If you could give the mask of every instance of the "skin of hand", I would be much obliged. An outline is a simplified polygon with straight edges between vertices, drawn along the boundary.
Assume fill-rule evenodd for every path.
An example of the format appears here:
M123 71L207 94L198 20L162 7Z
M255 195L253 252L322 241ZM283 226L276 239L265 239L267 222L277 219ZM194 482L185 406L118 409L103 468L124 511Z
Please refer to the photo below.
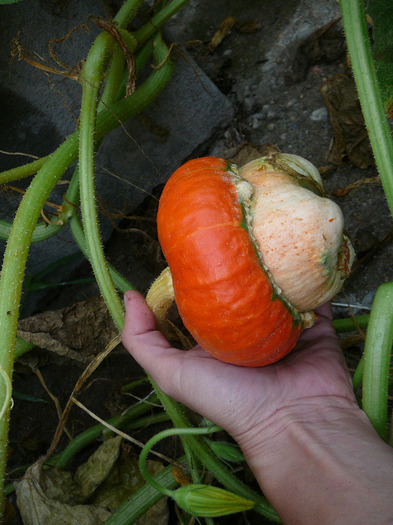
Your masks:
M172 348L162 334L156 330L155 319L142 298L137 292L131 291L125 293L126 317L122 338L124 345L164 392L225 429L236 439L266 423L271 415L284 407L323 397L339 398L351 405L356 403L351 384L331 321L330 305L325 305L318 310L318 318L313 327L303 332L296 349L278 363L263 368L245 368L221 362L212 357L198 345L187 352Z
M333 326L330 305L325 304L316 311L318 317L314 326L303 332L294 350L280 361L262 368L245 368L221 362L215 359L198 346L188 351L174 349L156 328L155 319L141 295L133 290L125 293L126 315L122 338L125 347L164 392L226 430L238 443L261 488L286 525L326 525L393 524L392 492L393 480L393 453L391 448L379 438L365 414L358 406Z

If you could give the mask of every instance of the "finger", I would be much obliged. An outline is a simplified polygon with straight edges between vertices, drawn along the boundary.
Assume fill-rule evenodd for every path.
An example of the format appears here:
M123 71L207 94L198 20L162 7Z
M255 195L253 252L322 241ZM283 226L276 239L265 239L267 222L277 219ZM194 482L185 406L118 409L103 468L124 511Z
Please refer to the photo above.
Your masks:
M234 387L230 371L237 371L237 367L216 360L198 346L188 351L175 350L155 327L154 317L140 294L133 291L125 294L126 315L122 338L124 346L149 374L164 393L186 405L195 411L224 426L226 422L225 417L226 410L223 406L222 399L228 399L233 395ZM227 394L217 397L217 391ZM214 398L217 403L206 401Z
M193 365L184 365L186 361L200 353L205 354L202 350L185 352L171 347L170 343L166 339L156 328L155 318L141 295L134 291L127 291L124 297L126 311L125 322L122 334L122 343L128 351L151 376L161 389L170 396L183 401L184 393L180 383L180 369L185 377Z
M135 357L139 356L143 361L145 353L141 350L151 345L156 353L163 349L170 349L170 344L156 328L156 324L154 316L144 300L141 294L132 290L128 290L124 296L124 302L126 310L125 321L122 333L122 341L127 350L131 352Z
M126 320L123 332L123 336L127 337L141 334L156 330L156 322L154 316L151 311L147 306L143 297L140 293L133 290L127 290L124 295L124 302L126 310Z

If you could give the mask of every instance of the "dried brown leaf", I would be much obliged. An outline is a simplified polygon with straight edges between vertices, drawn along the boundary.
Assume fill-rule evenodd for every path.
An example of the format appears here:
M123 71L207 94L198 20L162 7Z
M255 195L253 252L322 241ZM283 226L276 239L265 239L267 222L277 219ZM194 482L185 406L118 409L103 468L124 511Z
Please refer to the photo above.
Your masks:
M120 454L120 445L122 440L121 436L116 436L116 437L105 440L99 448L89 457L88 461L78 467L75 478L80 487L81 495L83 500L86 500L92 496L97 488L98 488L107 477L118 458Z
M118 333L102 297L94 297L65 308L53 311L47 311L19 321L18 326L18 335L27 341L37 346L78 361L87 363L109 343Z
M223 40L228 34L234 25L235 21L234 17L228 16L221 22L220 26L213 36L209 45L209 51L212 52L220 45Z
M338 196L344 196L348 194L351 190L359 188L363 186L372 185L372 184L376 184L380 185L381 184L381 180L379 176L375 176L377 177L369 177L356 181L355 182L350 184L343 188L336 189L333 193Z
M329 162L338 165L342 164L345 158L349 159L355 166L363 169L373 164L373 156L359 101L358 101L356 88L353 79L344 74L337 74L326 81L321 88L321 93L329 113L329 115L333 128L333 142L329 156Z
M103 523L110 517L111 513L107 509L91 505L85 505L79 504L73 505L64 502L70 500L70 494L74 496L75 486L73 482L70 478L70 474L66 472L57 471L58 475L56 484L49 482L49 486L57 488L57 497L56 499L47 493L47 487L49 475L46 471L42 471L40 463L37 463L28 469L22 481L16 483L17 503L24 525L99 525Z
M274 152L280 152L279 148L275 145L270 143L260 146L257 146L253 144L248 142L244 142L238 146L227 151L223 152L222 156L226 159L240 167L251 161L256 159L270 154Z
M139 469L138 456L132 449L126 452L120 447L121 437L116 436L105 441L90 457L87 462L79 467L75 476L65 470L54 468L43 471L41 461L34 464L26 473L22 481L16 483L17 504L23 520L24 525L99 525L105 522L111 515L118 508L146 482ZM169 517L167 498L162 498L137 521L136 525L167 525ZM148 471L153 476L164 468L160 461L147 460Z
M250 21L238 27L238 30L242 33L249 34L259 30L262 27L261 24L254 21Z
M297 50L292 66L292 74L286 78L287 84L291 84L303 81L306 77L308 71L311 66L322 62L327 63L331 63L344 56L346 49L345 40L339 19L335 19L313 33L300 44Z

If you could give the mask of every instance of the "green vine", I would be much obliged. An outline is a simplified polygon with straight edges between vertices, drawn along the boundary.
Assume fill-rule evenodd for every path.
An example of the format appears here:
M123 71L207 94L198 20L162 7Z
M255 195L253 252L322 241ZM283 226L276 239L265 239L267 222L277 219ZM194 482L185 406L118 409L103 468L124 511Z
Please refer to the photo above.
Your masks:
M106 33L101 33L97 38L91 49L79 78L82 88L82 100L80 118L79 160L80 180L80 193L82 217L86 242L90 261L99 287L111 315L118 329L122 328L124 321L124 312L122 304L115 290L105 258L99 230L95 196L94 154L95 150L94 142L97 104L98 96L106 65L109 58L109 51L114 44L110 36Z
M88 100L86 93L96 88L101 82L101 74L116 45L108 33L102 33L97 38L94 44L88 61L81 79L83 85L81 123L80 129L66 139L53 154L20 167L0 174L0 182L7 182L37 173L23 196L11 228L2 222L0 229L3 236L8 237L0 280L0 365L2 380L5 385L11 384L16 343L16 331L27 256L31 242L41 240L57 232L62 225L37 225L40 214L51 192L64 173L77 160L79 145L81 153L81 169L85 173L91 174L94 148L109 132L150 104L168 83L173 69L170 60L166 61L160 69L154 70L144 83L130 96L103 108L96 117L96 102ZM0 405L2 412L0 423L0 492L4 483L10 408L10 400L9 389L3 388L0 392ZM122 27L141 4L140 0L126 0L115 19L118 27ZM154 51L158 64L167 57L167 48L158 39ZM76 213L75 202L64 202L64 222ZM82 206L86 210L94 197L91 185L84 194ZM123 311L118 299L114 309L115 320L120 328ZM172 2L166 6L166 11L173 14L179 7L178 2ZM89 134L95 129L95 145ZM0 515L3 509L3 498L0 500ZM21 352L25 351L28 346L21 344ZM125 288L126 284L124 278L119 285ZM144 42L142 37L137 44L141 46ZM70 191L75 192L75 184ZM87 247L90 255L91 246ZM94 257L93 253L92 260L94 266Z
M147 455L153 446L160 440L167 437L177 435L202 435L220 431L222 430L219 426L212 425L208 427L167 429L161 432L152 437L145 445L140 455L139 463L140 471L148 483L159 492L173 499L181 509L188 513L198 517L216 517L243 511L248 510L254 507L254 502L215 486L200 484L187 484L175 490L172 490L161 485L149 474L146 464Z
M393 143L388 122L385 113L377 78L367 26L363 0L341 0L340 3L348 49L355 81L361 106L378 170L380 175L390 211L393 217ZM393 321L392 282L380 286L377 291L372 308L368 325L364 356L359 369L363 371L363 395L362 406L382 438L387 439L387 390L390 359L393 335L392 331ZM359 382L357 373L356 382Z

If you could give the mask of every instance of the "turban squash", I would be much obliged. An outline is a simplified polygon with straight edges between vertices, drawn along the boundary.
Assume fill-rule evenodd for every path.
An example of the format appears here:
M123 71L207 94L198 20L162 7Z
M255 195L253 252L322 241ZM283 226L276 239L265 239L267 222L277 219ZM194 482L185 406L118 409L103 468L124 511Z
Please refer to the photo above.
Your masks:
M187 329L204 349L219 360L238 365L252 367L267 365L285 356L294 346L303 329L312 325L315 316L312 310L335 295L348 275L353 257L353 251L348 238L343 231L343 216L338 206L325 195L324 185L317 169L305 159L291 154L274 153L251 162L240 168L221 158L207 157L191 160L178 169L168 180L160 199L157 221L159 240L169 267L154 283L147 296L148 303L160 321L174 296L179 313Z

